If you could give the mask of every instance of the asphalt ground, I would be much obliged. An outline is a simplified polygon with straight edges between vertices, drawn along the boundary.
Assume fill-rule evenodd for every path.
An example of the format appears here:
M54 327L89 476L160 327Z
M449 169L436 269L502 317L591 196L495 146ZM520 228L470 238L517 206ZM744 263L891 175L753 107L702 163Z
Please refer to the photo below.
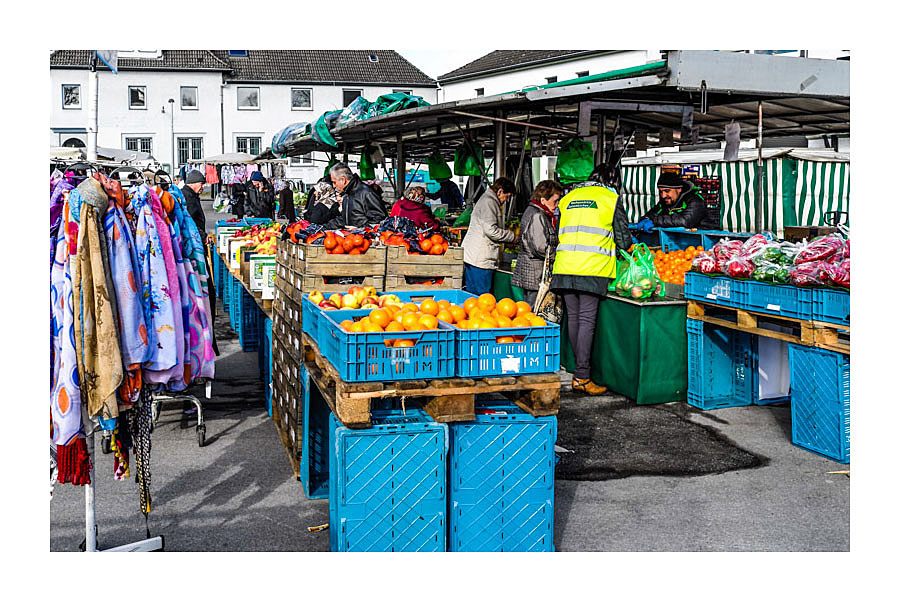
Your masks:
M850 551L850 477L827 473L851 468L791 445L789 408L786 404L699 411L682 402L641 407L616 394L593 398L572 395L569 375L563 375L564 390L559 417L558 445L570 451L560 453L555 495L555 544L557 551ZM293 473L275 428L266 413L262 385L258 378L256 353L243 353L219 303L216 327L219 349L211 400L204 400L202 390L191 391L203 400L207 434L206 447L197 447L195 415L185 415L181 403L165 404L152 436L150 535L164 535L166 551L329 551L328 531L310 532L306 528L328 523L328 500L308 500ZM102 550L145 538L146 528L134 479L115 481L112 477L112 455L102 455L98 438L95 483L98 546ZM84 491L79 487L58 484L50 504L50 551L77 551L84 537ZM216 216L207 215L210 230Z

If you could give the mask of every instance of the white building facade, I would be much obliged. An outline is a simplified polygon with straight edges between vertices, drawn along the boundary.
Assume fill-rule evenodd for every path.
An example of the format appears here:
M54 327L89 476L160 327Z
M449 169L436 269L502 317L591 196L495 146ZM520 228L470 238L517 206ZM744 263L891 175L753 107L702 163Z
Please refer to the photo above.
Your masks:
M379 95L400 91L420 96L430 103L437 102L437 83L392 51L338 51L341 63L331 73L321 56L325 51L140 51L141 59L120 51L118 75L101 65L98 69L98 146L148 152L173 172L188 162L223 153L244 152L257 155L269 148L275 134L291 123L315 121L325 112L343 108L359 95L373 102ZM51 101L50 146L87 146L89 51L56 51L51 55L50 86ZM313 184L322 174L328 156L316 153L307 157L289 159L287 177ZM381 58L382 64L370 69L371 57ZM355 68L346 69L347 62L358 58Z

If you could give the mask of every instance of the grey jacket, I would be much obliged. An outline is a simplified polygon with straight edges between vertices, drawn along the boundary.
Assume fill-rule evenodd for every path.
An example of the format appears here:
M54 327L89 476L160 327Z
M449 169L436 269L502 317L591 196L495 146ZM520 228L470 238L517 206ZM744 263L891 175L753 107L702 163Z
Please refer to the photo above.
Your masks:
M512 285L528 290L538 290L541 281L545 256L548 246L552 249L551 254L551 266L554 259L556 247L558 243L558 235L549 216L534 204L529 204L523 213L520 228L521 236L518 255L512 281Z
M516 239L513 231L503 229L502 209L498 199L494 192L489 189L477 201L472 211L470 224L462 245L464 252L464 262L472 266L484 269L497 269L499 263L500 243L511 242Z

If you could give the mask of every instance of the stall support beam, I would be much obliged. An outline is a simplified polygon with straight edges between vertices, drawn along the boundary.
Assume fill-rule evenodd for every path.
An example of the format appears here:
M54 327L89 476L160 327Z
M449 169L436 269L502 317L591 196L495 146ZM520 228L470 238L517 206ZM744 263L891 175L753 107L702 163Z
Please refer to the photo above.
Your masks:
M405 191L406 171L406 163L405 146L403 140L402 135L397 135L397 153L395 161L395 198L400 199Z
M88 82L88 115L87 136L87 161L97 161L98 107L99 109L98 96L98 83L97 60L96 51L91 51L91 57L90 70Z
M502 120L495 123L494 166L494 180L505 175L506 151L505 124ZM501 112L498 116L502 119L503 116Z
M763 134L763 116L762 101L758 101L758 123L757 127L758 131L757 145L758 149L757 165L756 200L755 224L757 233L762 232L763 228L763 161L762 156Z

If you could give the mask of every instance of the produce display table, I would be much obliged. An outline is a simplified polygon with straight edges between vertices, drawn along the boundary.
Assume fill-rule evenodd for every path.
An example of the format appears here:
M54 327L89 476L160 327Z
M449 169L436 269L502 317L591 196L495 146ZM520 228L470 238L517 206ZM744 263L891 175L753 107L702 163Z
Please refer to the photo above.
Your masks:
M634 400L639 404L651 404L686 400L687 380L687 336L685 328L687 313L687 302L683 300L639 301L611 295L599 305L592 357L592 380ZM493 293L498 299L506 297L521 301L524 297L524 290L511 285L512 273L498 270L494 274ZM562 323L561 364L571 373L575 368L575 358L568 335L567 322L565 318Z

